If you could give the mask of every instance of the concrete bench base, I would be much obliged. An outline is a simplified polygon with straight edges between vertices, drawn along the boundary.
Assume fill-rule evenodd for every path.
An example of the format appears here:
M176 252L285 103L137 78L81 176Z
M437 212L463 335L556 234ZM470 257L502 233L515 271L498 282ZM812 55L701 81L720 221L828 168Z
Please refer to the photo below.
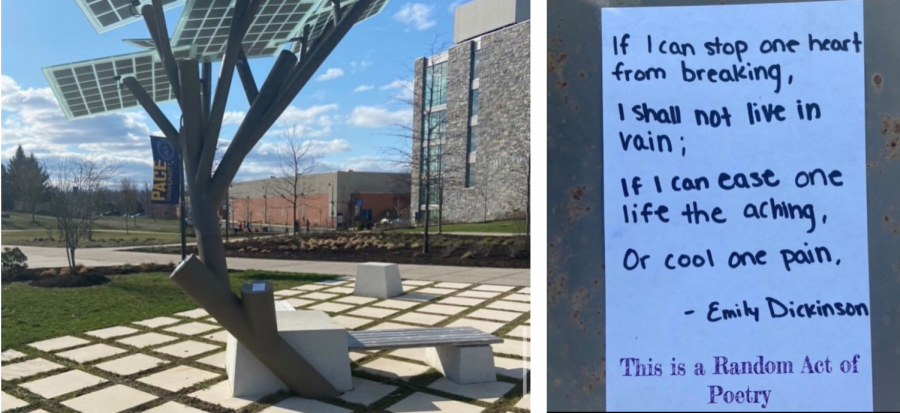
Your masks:
M363 263L358 265L354 296L358 296L385 299L395 297L403 294L403 289L399 272L399 267L395 264L369 262L371 263Z
M425 363L439 371L452 381L458 384L471 384L496 382L496 373L494 364L493 349L489 344L480 346L445 346L426 348Z
M340 392L352 390L352 381L347 346L347 333L343 327L333 322L329 316L321 311L293 311L292 307L281 302L276 302L276 317L279 334ZM267 368L245 347L229 334L227 340L226 367L233 397L259 396L290 389Z

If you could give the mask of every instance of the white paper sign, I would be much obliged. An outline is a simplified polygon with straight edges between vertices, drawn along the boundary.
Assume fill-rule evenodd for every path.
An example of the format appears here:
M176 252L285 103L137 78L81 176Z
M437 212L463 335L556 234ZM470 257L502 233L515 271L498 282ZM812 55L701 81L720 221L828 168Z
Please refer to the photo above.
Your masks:
M872 386L867 241L864 95L863 4L859 1L813 3L683 7L605 8L602 13L603 129L607 328L607 406L609 410L872 410Z

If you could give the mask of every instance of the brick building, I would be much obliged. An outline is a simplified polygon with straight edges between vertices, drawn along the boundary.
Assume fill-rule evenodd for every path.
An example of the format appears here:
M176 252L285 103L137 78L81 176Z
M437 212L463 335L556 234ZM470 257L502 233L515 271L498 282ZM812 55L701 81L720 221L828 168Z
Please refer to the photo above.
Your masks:
M297 186L298 198L294 216L292 181L284 178L272 178L234 183L228 193L231 220L235 223L267 224L271 226L292 226L294 218L303 224L308 219L311 227L336 227L339 221L348 227L361 218L376 222L384 218L408 218L410 201L409 174L395 173L342 171L304 175Z
M454 46L441 53L415 61L413 157L411 200L421 223L427 206L433 223L440 216L444 222L473 222L511 218L525 213L529 199L530 156L530 4L528 0L476 0L455 9Z

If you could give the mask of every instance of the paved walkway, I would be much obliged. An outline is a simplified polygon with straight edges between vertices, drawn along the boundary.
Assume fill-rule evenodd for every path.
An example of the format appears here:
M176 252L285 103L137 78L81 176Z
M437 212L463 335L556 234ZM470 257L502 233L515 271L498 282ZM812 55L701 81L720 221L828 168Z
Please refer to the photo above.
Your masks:
M400 264L400 272L403 279L516 286L530 287L530 269L479 268L467 267ZM346 275L355 276L358 263L346 262L311 261L239 258L227 258L229 268L245 270L262 270L304 273ZM76 259L79 264L93 267L129 264L154 263L160 264L177 263L181 261L180 255L137 252L118 248L86 248L76 250ZM60 267L67 265L65 249L59 248L20 246L21 251L28 257L28 267L35 268Z

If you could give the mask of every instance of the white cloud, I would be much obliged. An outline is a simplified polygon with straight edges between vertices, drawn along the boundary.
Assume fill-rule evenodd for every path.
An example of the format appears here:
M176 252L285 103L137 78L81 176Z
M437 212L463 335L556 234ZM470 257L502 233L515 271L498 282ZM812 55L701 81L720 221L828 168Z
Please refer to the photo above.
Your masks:
M409 80L397 79L388 84L381 87L380 90L399 90L397 94L393 98L403 101L408 101L412 100L414 93L413 95L414 84L413 80Z
M307 155L314 158L350 152L352 148L348 141L341 139L334 139L332 140L307 140L303 142L303 146L308 149ZM259 144L255 151L260 155L278 155L281 143L275 139Z
M412 111L408 110L391 111L382 107L368 106L356 106L353 110L348 121L350 125L360 127L377 128L395 125L405 125L410 123L412 119Z
M431 18L432 16L433 6L428 6L421 3L406 3L393 17L394 19L410 26L420 31L425 30L435 25L436 21Z
M456 1L452 1L448 7L448 12L450 13L454 13L454 10L461 5L467 2L467 0L454 0Z
M246 115L245 111L228 111L224 113L223 121L223 125L239 125L243 120Z
M326 81L336 79L341 77L344 75L344 71L339 68L328 68L325 73L322 74L315 78L318 81Z
M354 89L354 92L361 92L368 91L374 89L374 86L368 85L361 85Z
M356 73L357 71L362 72L367 68L373 65L375 63L365 59L361 61L354 61L350 62L351 70L352 73Z

